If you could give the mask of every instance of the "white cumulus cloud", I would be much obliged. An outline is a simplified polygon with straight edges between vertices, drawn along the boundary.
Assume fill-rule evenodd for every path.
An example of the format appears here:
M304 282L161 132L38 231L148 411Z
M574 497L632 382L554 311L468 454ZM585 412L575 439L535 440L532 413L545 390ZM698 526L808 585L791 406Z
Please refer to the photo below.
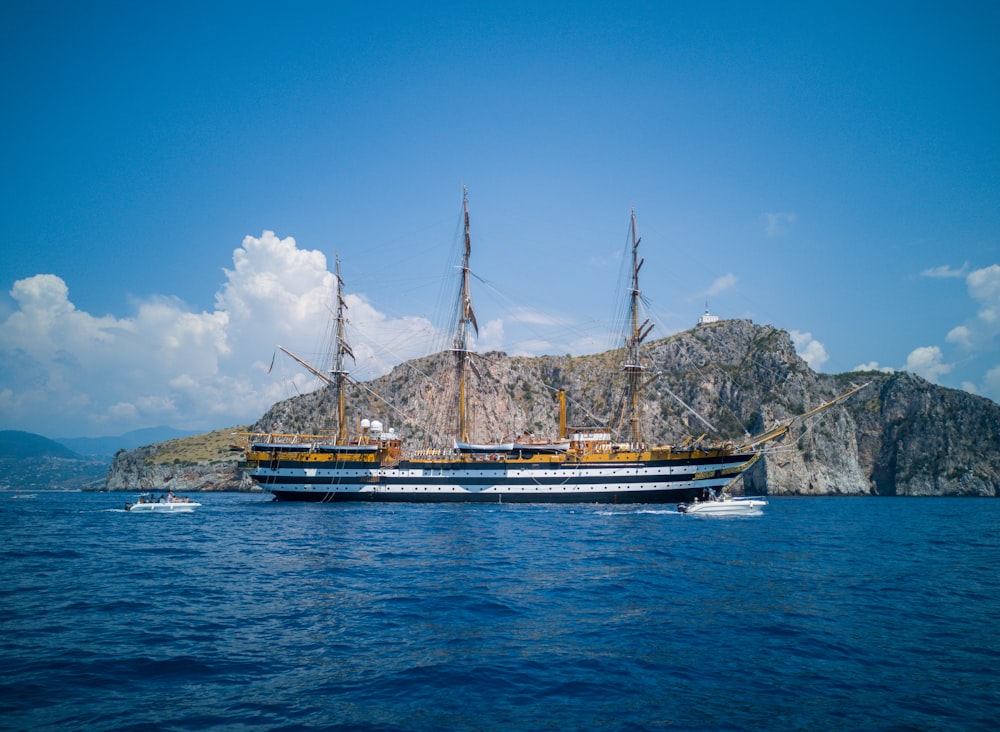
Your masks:
M995 264L970 272L965 276L967 289L970 297L975 301L977 309L975 317L953 328L946 336L947 342L958 345L967 350L974 351L982 351L990 348L994 339L1000 334L1000 265Z
M728 273L715 279L708 289L701 293L700 297L712 296L717 295L733 287L737 283L738 279L733 273Z
M943 265L927 269L921 272L921 276L932 278L958 278L965 277L968 271L968 261L961 268L955 269L947 265Z
M944 363L941 349L936 346L925 346L914 349L909 355L903 370L916 374L933 383L938 383L941 377L953 370L953 364Z
M914 350L909 356L904 369L921 375L934 383L957 368L967 371L974 367L982 376L982 383L978 386L970 379L962 380L961 388L974 393L981 393L995 399L1000 398L1000 390L991 380L996 362L995 341L1000 332L1000 265L996 264L969 271L966 263L959 269L953 269L945 265L921 272L924 276L938 278L964 277L969 295L976 305L975 315L950 330L945 337L945 342L963 350L961 358L957 363L948 363L941 349L936 346L925 346Z
M967 284L970 295L976 300L980 307L977 316L983 327L988 330L990 337L995 336L1000 328L1000 265L995 264L988 267L971 272L967 278Z
M0 324L0 357L6 365L0 372L0 406L5 427L38 432L52 437L109 434L161 424L204 430L254 421L275 401L316 386L311 376L289 368L286 382L267 371L277 343L310 358L320 358L315 347L330 316L336 281L322 252L299 249L293 238L279 238L267 230L259 238L248 236L233 254L233 266L217 294L213 311L195 312L176 297L158 296L139 303L130 317L94 316L75 308L64 280L54 274L41 274L15 282L10 292L16 306ZM423 318L390 318L377 311L360 295L347 296L351 326L364 326L365 337L353 343L358 370L368 378L387 372L395 362L424 354L434 328Z
M11 390L14 402L5 417L12 424L45 429L50 435L55 428L91 432L100 426L135 421L127 426L147 426L180 417L186 403L166 385L170 378L185 372L198 382L208 383L222 378L219 361L231 352L226 330L229 316L225 312L193 313L173 298L156 298L140 304L133 318L96 317L77 309L70 300L66 283L56 275L42 274L16 282L10 293L18 307L0 326L0 355L11 366L0 379L1 385Z
M481 351L485 351L498 350L502 349L504 341L504 323L502 319L496 319L488 322L480 329L475 345L476 350Z
M819 371L825 363L829 360L829 356L823 344L819 341L814 339L811 333L792 330L790 332L797 354L815 371Z
M946 335L946 342L957 344L965 348L971 348L973 344L973 334L970 328L963 326L956 326Z
M895 373L896 369L886 366L882 366L876 361L871 361L864 364L860 364L854 367L851 371L875 371L885 373Z

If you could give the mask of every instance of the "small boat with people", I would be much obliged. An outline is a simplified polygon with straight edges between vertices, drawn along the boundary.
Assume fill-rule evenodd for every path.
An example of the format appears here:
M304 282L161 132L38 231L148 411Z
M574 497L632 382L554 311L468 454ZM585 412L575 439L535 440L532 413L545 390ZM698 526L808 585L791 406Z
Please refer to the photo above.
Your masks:
M136 512L178 513L191 512L202 504L193 501L189 498L174 495L172 490L158 496L149 492L141 493L135 503L129 502L125 504L125 511Z
M725 492L718 493L710 488L705 490L702 496L689 503L680 503L677 508L680 513L710 516L726 516L759 515L767 504L767 500L761 496L753 496L749 497L739 496L735 497Z

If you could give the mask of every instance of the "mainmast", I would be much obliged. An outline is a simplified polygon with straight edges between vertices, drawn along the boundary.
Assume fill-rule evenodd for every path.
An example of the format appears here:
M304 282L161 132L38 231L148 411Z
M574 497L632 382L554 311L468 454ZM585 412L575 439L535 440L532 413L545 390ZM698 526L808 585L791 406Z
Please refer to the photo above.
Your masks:
M472 305L469 261L471 252L470 228L467 195L467 189L463 185L464 249L461 271L461 287L458 304L458 318L453 345L453 350L456 356L456 365L458 389L458 412L457 439L465 443L468 439L466 386L469 357L468 341L470 328L478 336L478 327Z
M640 408L643 366L640 361L640 344L649 334L655 325L647 319L640 324L639 317L641 294L638 277L643 261L638 255L638 248L640 241L637 234L634 209L632 209L630 225L631 233L632 271L629 306L629 319L630 331L626 338L624 372L626 376L625 406L629 413L627 439L631 444L637 447L642 443L640 424Z
M342 445L347 443L347 425L345 415L344 383L348 376L344 361L346 356L354 360L354 355L346 340L345 328L347 307L343 294L343 279L341 273L339 255L335 260L335 270L337 281L336 299L337 298L333 363L329 371L332 377L332 385L335 391L337 400L337 438L336 443Z

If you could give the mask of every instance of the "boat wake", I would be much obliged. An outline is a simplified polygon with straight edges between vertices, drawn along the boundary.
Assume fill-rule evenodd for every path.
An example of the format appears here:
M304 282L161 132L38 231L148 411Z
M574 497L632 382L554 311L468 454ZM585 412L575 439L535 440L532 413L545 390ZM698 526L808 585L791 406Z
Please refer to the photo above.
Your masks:
M661 508L643 507L641 508L626 508L622 510L602 509L596 512L599 516L621 516L644 515L667 515L678 516L682 514L673 508Z

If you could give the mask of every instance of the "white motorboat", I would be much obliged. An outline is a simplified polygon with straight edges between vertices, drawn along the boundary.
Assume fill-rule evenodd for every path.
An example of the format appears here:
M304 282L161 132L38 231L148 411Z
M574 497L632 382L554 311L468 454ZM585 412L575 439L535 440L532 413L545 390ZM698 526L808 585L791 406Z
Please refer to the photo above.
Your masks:
M689 503L682 503L678 505L678 511L682 513L710 516L726 516L759 515L767 504L766 498L760 496L746 497L734 497L726 493L720 495L711 490L705 498Z
M125 503L125 511L138 512L179 513L192 511L202 504L192 501L186 497L175 496L171 491L158 497L150 493L141 493L136 503Z

